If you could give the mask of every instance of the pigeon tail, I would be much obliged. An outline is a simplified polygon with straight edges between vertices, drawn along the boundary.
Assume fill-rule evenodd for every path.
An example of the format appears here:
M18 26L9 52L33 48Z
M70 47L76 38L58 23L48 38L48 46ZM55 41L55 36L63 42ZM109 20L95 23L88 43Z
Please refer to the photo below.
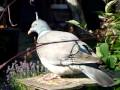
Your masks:
M115 84L112 78L102 71L98 69L88 66L84 65L71 65L72 68L77 69L78 69L91 79L93 80L98 84L103 87L110 87L115 85Z

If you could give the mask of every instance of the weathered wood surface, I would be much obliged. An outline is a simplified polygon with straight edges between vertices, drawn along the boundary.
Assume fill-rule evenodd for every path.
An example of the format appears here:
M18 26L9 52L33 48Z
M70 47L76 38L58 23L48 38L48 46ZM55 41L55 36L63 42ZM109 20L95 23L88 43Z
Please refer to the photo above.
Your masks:
M95 85L96 83L92 80L86 77L78 78L79 77L73 78L57 78L49 80L45 80L43 77L45 76L41 75L40 76L32 77L33 78L28 78L20 80L20 82L30 88L30 90L73 90L77 89L77 90L81 88L85 85Z
M77 90L75 89L79 90L84 86L92 85L93 86L97 86L96 82L84 76L77 77L71 78L66 77L53 79L49 80L45 80L44 77L44 75L38 75L40 76L32 77L33 78L20 79L20 82L30 88L29 90ZM105 70L103 71L105 72L111 76L113 78L120 78L120 72L116 72ZM46 74L48 75L51 73Z

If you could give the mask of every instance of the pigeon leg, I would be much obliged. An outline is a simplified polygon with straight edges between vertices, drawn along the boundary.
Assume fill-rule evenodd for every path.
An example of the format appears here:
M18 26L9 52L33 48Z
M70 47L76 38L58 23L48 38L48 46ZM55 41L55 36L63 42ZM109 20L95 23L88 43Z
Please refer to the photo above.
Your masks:
M57 79L62 78L58 75L53 73L48 73L50 74L43 75L43 78L42 76L43 80L47 81L55 79Z

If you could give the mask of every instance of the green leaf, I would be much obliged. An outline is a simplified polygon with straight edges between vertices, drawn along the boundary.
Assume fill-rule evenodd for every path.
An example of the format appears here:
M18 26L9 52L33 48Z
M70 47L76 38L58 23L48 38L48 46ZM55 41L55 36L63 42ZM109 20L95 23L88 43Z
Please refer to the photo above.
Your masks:
M108 59L108 57L103 57L101 58L104 63L109 67L109 64L107 63Z
M111 54L107 60L106 64L108 64L111 69L115 69L117 62L117 57L115 56L111 56Z
M120 30L120 22L114 22L110 24L111 28L113 29Z
M100 50L100 47L96 47L96 53L97 57L102 58L100 57L104 57L103 56Z
M99 45L100 51L103 57L105 57L109 55L109 45L106 43L100 43Z
M119 0L111 0L111 1L107 3L105 7L105 11L106 13L110 13L112 10L112 6Z
M118 66L114 69L117 71L120 71L120 66Z
M120 78L114 78L115 82L116 85L120 84ZM114 89L116 90L120 90L120 86L119 89Z
M88 24L80 23L79 21L73 20L68 20L70 21L66 21L66 22L76 26L82 29L86 29L87 25Z
M105 63L109 66L109 63L106 62L110 61L108 60L110 55L109 48L108 44L106 43L98 43L96 48L96 52L97 56L101 58L103 61Z

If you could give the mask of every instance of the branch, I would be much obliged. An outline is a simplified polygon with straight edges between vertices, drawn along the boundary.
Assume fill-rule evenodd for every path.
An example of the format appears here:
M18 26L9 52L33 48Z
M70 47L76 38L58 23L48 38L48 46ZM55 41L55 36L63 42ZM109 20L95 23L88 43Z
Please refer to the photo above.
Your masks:
M4 9L4 10L0 16L0 20L1 20L6 10L14 3L15 3L16 0L14 0L8 4Z

